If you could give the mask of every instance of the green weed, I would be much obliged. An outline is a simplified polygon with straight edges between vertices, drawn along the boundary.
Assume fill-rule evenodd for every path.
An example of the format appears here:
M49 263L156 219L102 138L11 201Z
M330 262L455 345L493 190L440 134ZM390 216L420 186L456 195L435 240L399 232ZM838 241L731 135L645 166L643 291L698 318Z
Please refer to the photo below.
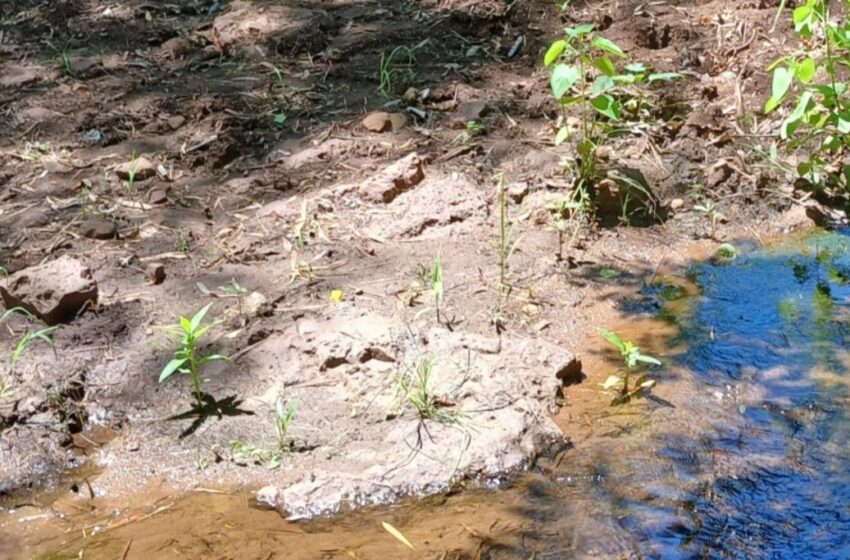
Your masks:
M415 48L413 49L403 46L397 46L388 53L386 50L382 52L379 62L379 90L382 95L387 98L392 94L398 81L406 83L412 82L415 76L412 66L415 62L414 53Z
M55 345L51 335L59 326L50 326L34 330L27 331L18 341L10 356L7 370L7 374L10 375L14 372L15 367L25 350L34 342L40 340L55 350ZM32 320L36 320L36 317L26 310L20 307L16 307L8 310L0 316L0 325L13 314L21 314ZM5 380L0 375L0 396L4 395L8 388Z
M850 187L850 165L844 156L850 144L850 93L839 67L848 65L847 61L850 56L850 20L830 13L831 3L827 0L806 0L798 3L791 14L794 30L806 48L786 55L773 62L767 69L772 75L770 95L765 103L764 112L769 114L789 102L793 102L792 108L779 125L779 136L785 148L791 151L802 151L801 157L796 157L796 173L817 188L831 188L846 193ZM848 1L839 2L847 9Z
M427 419L446 424L457 424L463 418L457 411L449 409L450 405L444 399L437 396L432 385L431 377L433 369L433 361L429 356L421 360L418 364L397 375L395 380L398 393L403 403L407 403L414 408L422 419Z
M439 251L435 257L431 272L431 289L434 299L437 323L441 323L441 318L440 311L444 296L444 286L440 252Z
M625 369L623 375L612 375L608 377L603 386L606 390L622 383L620 393L614 401L614 405L626 402L632 397L654 386L655 380L647 380L644 375L636 380L634 387L630 389L629 383L630 375L640 364L661 365L660 361L654 357L641 353L639 348L630 341L623 341L616 333L598 327L599 334L618 351Z
M59 59L59 65L65 75L74 78L76 78L71 66L68 44L61 48L57 47L54 43L47 41L46 43L57 55Z
M178 338L178 347L174 354L173 359L166 364L159 376L159 383L163 382L175 373L182 373L190 376L192 383L193 392L199 408L204 408L201 389L200 368L209 361L227 359L223 356L218 354L200 355L197 346L199 341L216 323L203 325L204 318L213 304L207 304L191 318L181 316L177 325L169 326L162 328Z
M716 203L710 200L706 200L703 204L694 206L694 210L701 213L706 219L708 226L708 234L711 239L714 239L716 235L717 226L719 219L719 214Z
M297 405L297 401L291 401L286 407L281 397L275 402L274 413L275 428L278 440L278 445L281 450L285 450L289 447L286 442L286 435L291 424L295 417Z

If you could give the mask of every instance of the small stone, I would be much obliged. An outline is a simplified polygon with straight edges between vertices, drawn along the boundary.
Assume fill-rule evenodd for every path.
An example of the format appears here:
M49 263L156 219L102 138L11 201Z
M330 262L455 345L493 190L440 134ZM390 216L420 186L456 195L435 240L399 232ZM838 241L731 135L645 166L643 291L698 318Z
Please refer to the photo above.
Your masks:
M388 203L395 199L398 195L423 181L425 177L421 158L416 153L412 153L382 170L362 183L358 189L361 196L373 202L379 202Z
M489 112L489 107L485 101L472 101L459 104L452 120L452 128L465 128L470 121L478 121Z
M528 183L523 181L509 184L506 191L507 196L515 203L521 203L528 194L529 192L529 187Z
M676 211L682 209L684 205L684 200L680 198L676 198L671 200L669 204L669 208L674 211Z
M416 89L412 87L409 87L402 96L402 100L405 104L410 105L416 103L418 97L418 93Z
M146 199L149 204L157 205L166 203L168 201L166 189L155 188L148 191L146 195Z
M186 120L183 116L178 115L168 118L167 122L169 126L172 130L176 130L183 126Z
M145 280L149 285L159 285L166 279L166 272L164 264L160 263L151 263L146 267Z
M254 501L257 507L261 509L276 510L278 507L278 503L280 499L280 491L278 487L271 485L262 488L257 491L254 496Z
M133 181L139 181L144 180L154 176L156 173L156 167L151 161L144 157L139 157L135 159L119 165L114 169L119 178L123 180L130 180L131 173L133 175Z
M73 319L86 306L96 304L98 299L98 286L92 275L91 270L80 261L72 257L65 255L55 260L19 271L7 278L4 286L0 286L0 294L6 309L21 307L48 325L53 325Z
M396 131L402 128L406 123L406 116L402 113L396 113L377 112L367 115L362 122L363 126L369 131L378 133L392 131Z
M368 131L379 133L390 129L392 125L389 114L385 112L375 112L368 115L362 120L362 124Z
M83 236L91 239L106 240L116 238L118 232L116 224L104 218L97 217L86 220L81 224L80 231Z

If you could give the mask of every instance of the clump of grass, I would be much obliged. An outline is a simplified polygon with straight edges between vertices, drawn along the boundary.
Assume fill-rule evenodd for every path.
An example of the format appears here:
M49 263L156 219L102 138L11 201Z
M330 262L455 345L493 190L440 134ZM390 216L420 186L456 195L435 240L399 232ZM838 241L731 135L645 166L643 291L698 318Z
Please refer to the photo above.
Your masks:
M454 405L437 395L432 384L433 360L429 357L425 357L416 365L397 375L395 381L398 393L402 401L414 408L422 419L427 419L446 424L454 424L459 423L462 417L458 411L450 409Z
M285 405L282 398L278 398L275 403L274 414L275 427L278 440L278 446L282 451L291 446L287 446L286 437L290 425L295 417L297 405L297 401L294 400Z
M388 52L383 51L379 60L379 91L383 96L388 98L392 93L397 80L401 77L401 81L408 82L412 81L415 75L412 66L415 60L414 55L414 51L418 46L412 49L405 46L398 46Z
M59 326L48 326L43 328L28 331L18 340L9 359L7 371L7 375L11 375L14 371L15 367L25 350L34 342L40 340L52 348L56 348L51 335ZM21 314L32 320L37 318L26 310L20 307L16 307L8 310L0 316L0 325L14 314ZM3 395L8 389L6 381L0 376L0 395Z
M54 43L47 41L46 43L57 55L59 59L59 65L65 75L74 78L75 76L71 66L69 50L67 42L64 47L57 47Z
M210 361L226 359L226 357L218 354L211 354L203 355L199 353L198 346L199 341L216 323L203 325L204 318L213 304L207 304L191 318L181 316L177 325L168 326L163 329L177 337L178 347L174 354L173 359L166 364L159 376L159 383L163 382L175 373L182 373L190 376L192 383L193 392L199 408L204 408L201 389L202 382L199 373L202 366Z

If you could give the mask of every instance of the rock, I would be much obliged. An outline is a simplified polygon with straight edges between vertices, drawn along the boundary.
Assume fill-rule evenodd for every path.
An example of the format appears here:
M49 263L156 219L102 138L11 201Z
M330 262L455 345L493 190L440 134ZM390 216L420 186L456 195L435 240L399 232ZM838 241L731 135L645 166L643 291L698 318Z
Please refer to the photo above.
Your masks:
M5 65L0 72L0 87L9 88L21 87L39 80L46 74L45 70L37 67L25 67L14 65Z
M412 153L390 165L366 180L359 185L359 192L362 197L372 202L381 203L388 203L395 199L398 195L420 183L425 177L422 161L418 154Z
M146 194L146 201L150 204L156 205L165 203L168 201L167 192L165 189L158 188L154 188L149 190Z
M173 116L168 119L167 122L169 126L172 130L176 130L183 126L186 120L184 116L176 115L178 116Z
M524 182L517 182L509 184L506 190L506 193L509 199L515 203L521 203L528 194L529 192L529 187L528 183L523 181Z
M471 101L459 104L452 119L452 127L459 129L465 128L470 121L478 121L490 111L486 101Z
M569 386L579 384L584 380L585 376L582 371L582 364L580 360L575 357L569 356L566 361L557 365L555 369L555 375L561 382L563 386Z
M602 224L606 226L616 225L622 217L623 212L622 203L626 201L626 214L630 224L635 221L656 222L665 219L665 209L660 205L659 200L652 190L642 172L638 168L619 166L609 170L606 177L596 185L595 200L597 211L597 216Z
M309 40L310 35L320 32L321 19L327 15L323 11L291 7L278 4L266 4L260 9L255 3L245 0L234 0L228 2L225 11L216 17L212 24L218 43L226 48L237 43L254 44L275 39L281 39L297 37L301 40Z
M159 285L166 279L166 272L164 264L160 263L149 263L145 272L145 282L151 285Z
M369 131L378 133L390 131L396 132L405 126L407 119L403 113L396 113L376 112L368 115L362 121L363 126Z
M131 174L133 174L133 181L139 181L144 180L154 176L156 173L156 168L155 164L145 157L139 157L135 159L119 165L114 169L119 178L126 181L130 179Z
M669 206L670 210L674 211L678 211L684 207L684 200L680 198L675 198L670 201Z
M104 218L98 217L85 220L80 227L80 233L85 237L93 239L104 240L113 239L117 237L118 230L116 224Z
M261 509L276 510L283 505L279 501L282 497L280 489L275 486L270 485L262 488L257 491L254 496L254 501L257 507Z
M411 105L415 104L418 98L418 93L416 89L410 86L405 92L402 97L402 101L407 105Z
M720 160L712 166L708 174L706 182L706 188L713 189L727 180L732 174L733 170L725 160Z
M21 307L37 317L49 326L70 320L87 305L96 304L98 299L98 287L89 269L80 261L66 255L55 260L16 272L7 279L5 288L0 285L0 294L6 309Z

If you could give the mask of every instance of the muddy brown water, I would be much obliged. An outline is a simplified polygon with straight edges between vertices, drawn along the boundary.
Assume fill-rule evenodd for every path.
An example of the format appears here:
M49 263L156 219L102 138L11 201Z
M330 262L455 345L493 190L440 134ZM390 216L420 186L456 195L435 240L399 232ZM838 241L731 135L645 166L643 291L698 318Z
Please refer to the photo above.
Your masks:
M540 458L533 471L495 486L364 510L333 518L294 523L250 506L248 491L201 487L188 496L177 498L161 487L117 504L106 498L81 499L89 473L77 473L77 492L35 497L0 515L0 558L356 558L486 558L490 559L595 558L849 558L850 552L850 430L848 388L850 312L850 236L820 232L759 249L741 242L741 254L733 263L698 263L645 289L659 300L658 315L613 326L621 335L661 358L665 365L652 372L659 384L651 397L611 408L611 396L590 382L570 388L558 422L572 439L573 445ZM610 353L600 344L586 354L587 368L616 369ZM415 547L412 551L382 528L383 521L399 529Z

